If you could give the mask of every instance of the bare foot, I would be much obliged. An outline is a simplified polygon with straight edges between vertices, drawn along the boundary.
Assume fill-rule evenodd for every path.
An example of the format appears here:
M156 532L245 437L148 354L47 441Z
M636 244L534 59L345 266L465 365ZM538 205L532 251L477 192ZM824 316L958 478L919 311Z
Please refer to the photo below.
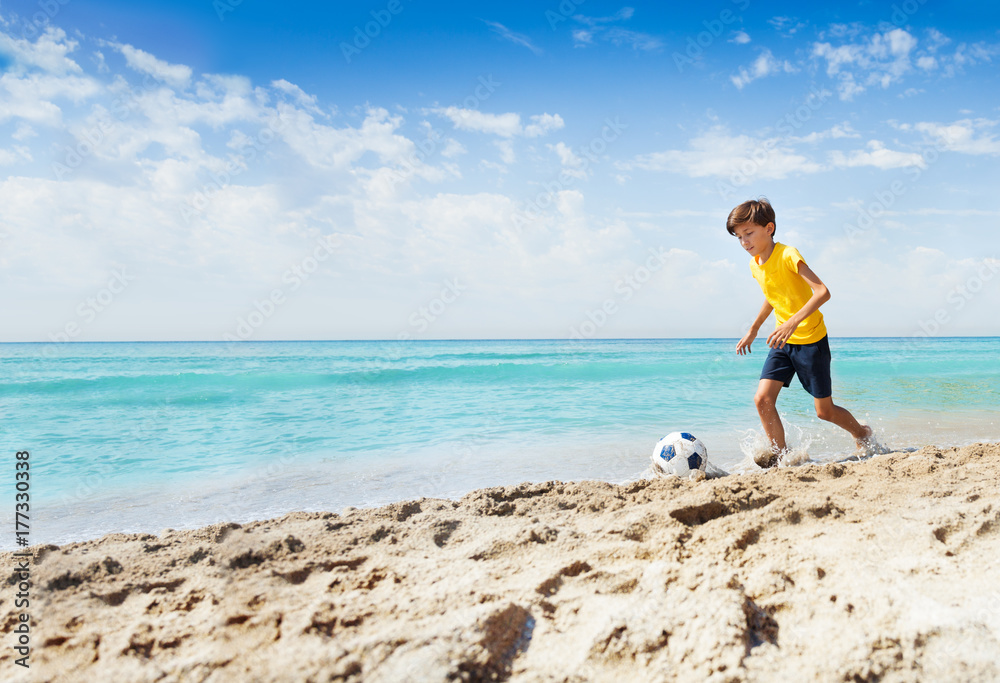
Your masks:
M754 459L755 463L760 467L766 469L776 466L780 457L780 453L772 451L767 451L755 454Z
M859 450L865 450L868 448L869 444L873 442L874 430L868 425L860 425L863 427L865 434L860 438L856 438L856 445Z
M888 453L889 449L879 443L875 437L873 429L867 425L862 425L865 431L865 435L855 441L859 451L863 452L864 456L872 456L878 454Z

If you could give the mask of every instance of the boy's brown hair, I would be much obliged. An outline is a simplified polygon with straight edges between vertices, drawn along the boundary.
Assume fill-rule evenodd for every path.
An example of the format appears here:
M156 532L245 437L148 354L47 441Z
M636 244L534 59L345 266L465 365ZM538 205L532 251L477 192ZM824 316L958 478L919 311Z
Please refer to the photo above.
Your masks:
M764 227L769 223L776 223L774 210L766 198L762 197L757 200L749 200L742 203L733 209L728 216L726 227L729 234L735 236L734 230L736 226L745 223L750 223Z

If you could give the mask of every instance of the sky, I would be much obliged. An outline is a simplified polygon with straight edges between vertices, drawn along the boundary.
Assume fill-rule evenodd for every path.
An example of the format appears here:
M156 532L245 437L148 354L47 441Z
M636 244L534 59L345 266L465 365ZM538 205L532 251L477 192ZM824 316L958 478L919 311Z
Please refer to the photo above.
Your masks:
M831 336L951 336L1000 334L1000 171L1000 5L940 0L822 4L728 0L711 3L508 2L458 3L385 0L287 4L250 0L149 1L28 0L0 3L0 271L6 313L0 341L41 341L709 337L740 338L764 301L749 269L749 257L724 227L729 211L743 200L766 196L776 209L776 240L796 247L833 294L823 310Z

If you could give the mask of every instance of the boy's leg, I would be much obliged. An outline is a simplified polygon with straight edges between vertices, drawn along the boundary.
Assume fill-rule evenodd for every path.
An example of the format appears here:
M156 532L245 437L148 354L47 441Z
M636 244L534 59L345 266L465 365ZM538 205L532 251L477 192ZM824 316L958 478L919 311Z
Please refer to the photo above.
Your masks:
M784 384L780 380L761 379L754 399L765 433L772 448L774 456L767 464L758 461L759 465L766 467L772 466L776 462L778 454L786 449L785 435L782 423L776 409L776 399Z
M873 431L870 427L860 424L848 410L833 403L832 397L814 399L816 413L819 418L833 423L849 432L854 437L859 448L864 448L866 440L872 436Z
M852 434L856 441L858 448L865 449L872 443L873 430L869 427L860 424L847 409L833 404L832 393L831 366L831 355L828 337L824 337L821 341L795 348L795 369L805 389L813 396L816 413L819 418L833 423ZM821 395L825 398L815 398Z

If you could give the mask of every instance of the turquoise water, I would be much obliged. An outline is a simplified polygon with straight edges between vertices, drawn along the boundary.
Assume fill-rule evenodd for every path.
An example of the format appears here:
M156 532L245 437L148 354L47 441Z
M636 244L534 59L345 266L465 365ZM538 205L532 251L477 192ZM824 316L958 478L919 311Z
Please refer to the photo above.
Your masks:
M417 496L456 496L474 488L532 480L597 478L617 482L642 475L655 440L671 430L693 431L707 444L712 462L726 469L742 469L759 423L752 400L766 348L759 339L750 357L734 355L735 340L319 342L0 344L2 432L12 474L14 450L31 451L33 542L62 542L114 531L157 531L225 520L245 521L298 509L338 510L348 505L374 505ZM876 427L882 439L897 448L1000 440L1000 338L906 339L832 339L835 401ZM821 462L851 453L854 444L847 434L814 418L811 399L796 381L778 399L791 444ZM2 519L13 517L5 504Z

